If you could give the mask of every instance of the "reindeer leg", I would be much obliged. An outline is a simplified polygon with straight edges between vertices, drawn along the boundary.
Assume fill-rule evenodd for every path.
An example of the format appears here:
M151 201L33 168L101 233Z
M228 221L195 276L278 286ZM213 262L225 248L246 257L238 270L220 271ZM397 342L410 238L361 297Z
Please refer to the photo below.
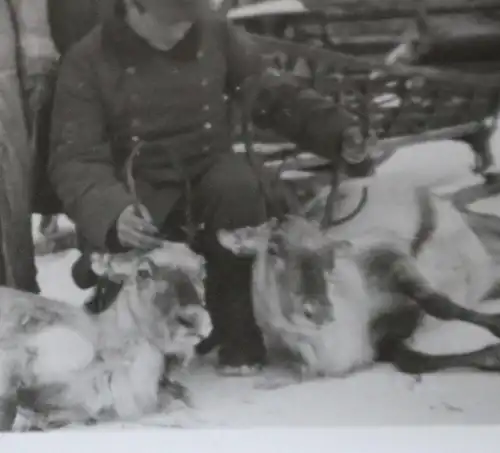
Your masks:
M438 319L445 320L457 320L473 324L486 329L495 336L500 338L500 314L495 314L481 313L461 306L452 301L449 297L441 293L430 291L426 291L412 298L419 306L423 310L428 314Z
M192 394L186 386L179 382L164 377L160 383L160 392L162 397L168 396L172 399L179 400L184 403L187 407L194 408L195 406Z
M471 368L486 371L495 371L500 372L500 344L492 345L470 353L434 355L416 351L411 349L402 343L396 346L392 352L391 361L399 371L410 374L421 374L434 372L447 369L458 368Z
M416 268L404 258L397 261L394 271L392 284L394 290L409 297L427 314L441 320L457 320L476 325L484 328L491 332L496 337L500 338L500 314L495 314L481 313L477 311L466 308L456 303L446 295L434 290Z
M17 391L15 381L13 374L13 363L5 353L0 356L0 432L5 431L12 431L12 430L17 413L18 404L17 399Z

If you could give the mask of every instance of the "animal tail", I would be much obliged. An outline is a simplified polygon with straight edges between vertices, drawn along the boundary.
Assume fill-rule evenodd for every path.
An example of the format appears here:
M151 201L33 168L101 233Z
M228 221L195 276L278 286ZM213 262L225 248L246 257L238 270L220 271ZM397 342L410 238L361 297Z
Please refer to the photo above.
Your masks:
M436 230L437 226L437 214L434 206L432 202L432 196L428 189L423 188L418 189L416 194L418 207L420 216L420 221L418 229L411 243L411 255L416 258L421 252L425 244L429 241Z

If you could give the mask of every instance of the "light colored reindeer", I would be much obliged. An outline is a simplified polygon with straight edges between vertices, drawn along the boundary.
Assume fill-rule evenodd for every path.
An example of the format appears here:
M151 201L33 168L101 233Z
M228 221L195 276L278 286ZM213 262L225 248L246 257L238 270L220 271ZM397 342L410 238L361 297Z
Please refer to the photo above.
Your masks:
M112 257L94 256L94 270L123 285L114 303L105 311L96 315L88 313L83 308L8 288L0 288L0 430L11 430L18 410L25 413L35 425L44 429L71 423L99 422L113 419L130 420L164 409L175 396L182 397L183 387L171 380L171 359L177 359L183 365L193 353L195 339L191 338L196 332L181 331L180 324L188 318L195 331L200 324L198 315L203 316L203 309L179 300L177 290L179 282L185 285L187 280L194 283L200 273L200 258L183 245L166 243L164 248L142 256L136 252ZM193 305L198 305L199 299L194 297Z
M411 341L417 331L430 327L432 318L443 320L459 320L483 327L500 338L500 315L484 314L474 310L494 282L492 262L481 243L452 204L422 188L405 187L404 181L391 182L387 174L380 178L374 177L368 186L346 181L339 187L333 207L334 227L322 229L319 222L325 210L328 188L320 192L301 215L291 215L282 222L270 221L258 227L219 232L219 242L236 253L256 256L253 278L253 300L255 316L271 351L286 352L298 358L304 372L310 375L343 376L379 361L389 361L402 371L418 374L450 367L470 367L500 371L500 346L496 345L469 354L431 355L412 350Z

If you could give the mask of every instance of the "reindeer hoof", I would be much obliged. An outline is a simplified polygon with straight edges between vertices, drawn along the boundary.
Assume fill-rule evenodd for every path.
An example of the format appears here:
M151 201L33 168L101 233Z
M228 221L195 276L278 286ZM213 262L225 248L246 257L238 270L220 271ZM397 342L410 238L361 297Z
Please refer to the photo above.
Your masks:
M189 407L193 407L193 400L191 395L189 391L186 386L185 386L179 382L168 379L164 379L161 383L162 390L164 390L168 392L170 396L176 400L182 401L185 405Z
M490 332L491 333L498 338L500 338L500 315L495 315L491 317L491 321L488 322L488 327L487 327Z
M496 189L498 185L499 183L500 185L500 172L487 172L482 175L486 186L491 187Z
M472 353L471 362L472 367L484 371L500 371L500 349L499 345L492 345L481 350L476 353Z

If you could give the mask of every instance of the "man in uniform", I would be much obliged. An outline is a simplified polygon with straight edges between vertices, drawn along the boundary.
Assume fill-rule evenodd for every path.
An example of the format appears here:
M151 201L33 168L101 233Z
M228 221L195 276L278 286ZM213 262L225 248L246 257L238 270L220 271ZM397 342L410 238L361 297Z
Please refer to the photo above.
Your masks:
M185 240L186 212L190 212L195 223L204 227L196 239L196 249L206 257L206 303L214 326L212 335L197 348L201 354L217 344L220 370L232 374L253 371L265 364L266 353L262 337L253 317L251 298L251 279L252 259L239 257L224 249L216 240L216 230L261 224L269 214L259 187L258 176L244 155L232 152L227 98L236 97L250 77L263 74L251 117L257 125L272 128L294 142L330 159L341 159L340 151L352 137L351 120L333 103L312 90L303 88L291 75L266 71L261 56L247 35L231 26L226 19L209 10L206 0L118 0L115 14L68 51L61 64L54 105L50 172L52 180L69 216L73 219L90 249L117 252L132 248L154 248L164 240ZM126 189L124 164L135 144L144 144L134 164L138 197L142 204L142 217L134 209L134 196ZM186 199L186 187L191 195Z

